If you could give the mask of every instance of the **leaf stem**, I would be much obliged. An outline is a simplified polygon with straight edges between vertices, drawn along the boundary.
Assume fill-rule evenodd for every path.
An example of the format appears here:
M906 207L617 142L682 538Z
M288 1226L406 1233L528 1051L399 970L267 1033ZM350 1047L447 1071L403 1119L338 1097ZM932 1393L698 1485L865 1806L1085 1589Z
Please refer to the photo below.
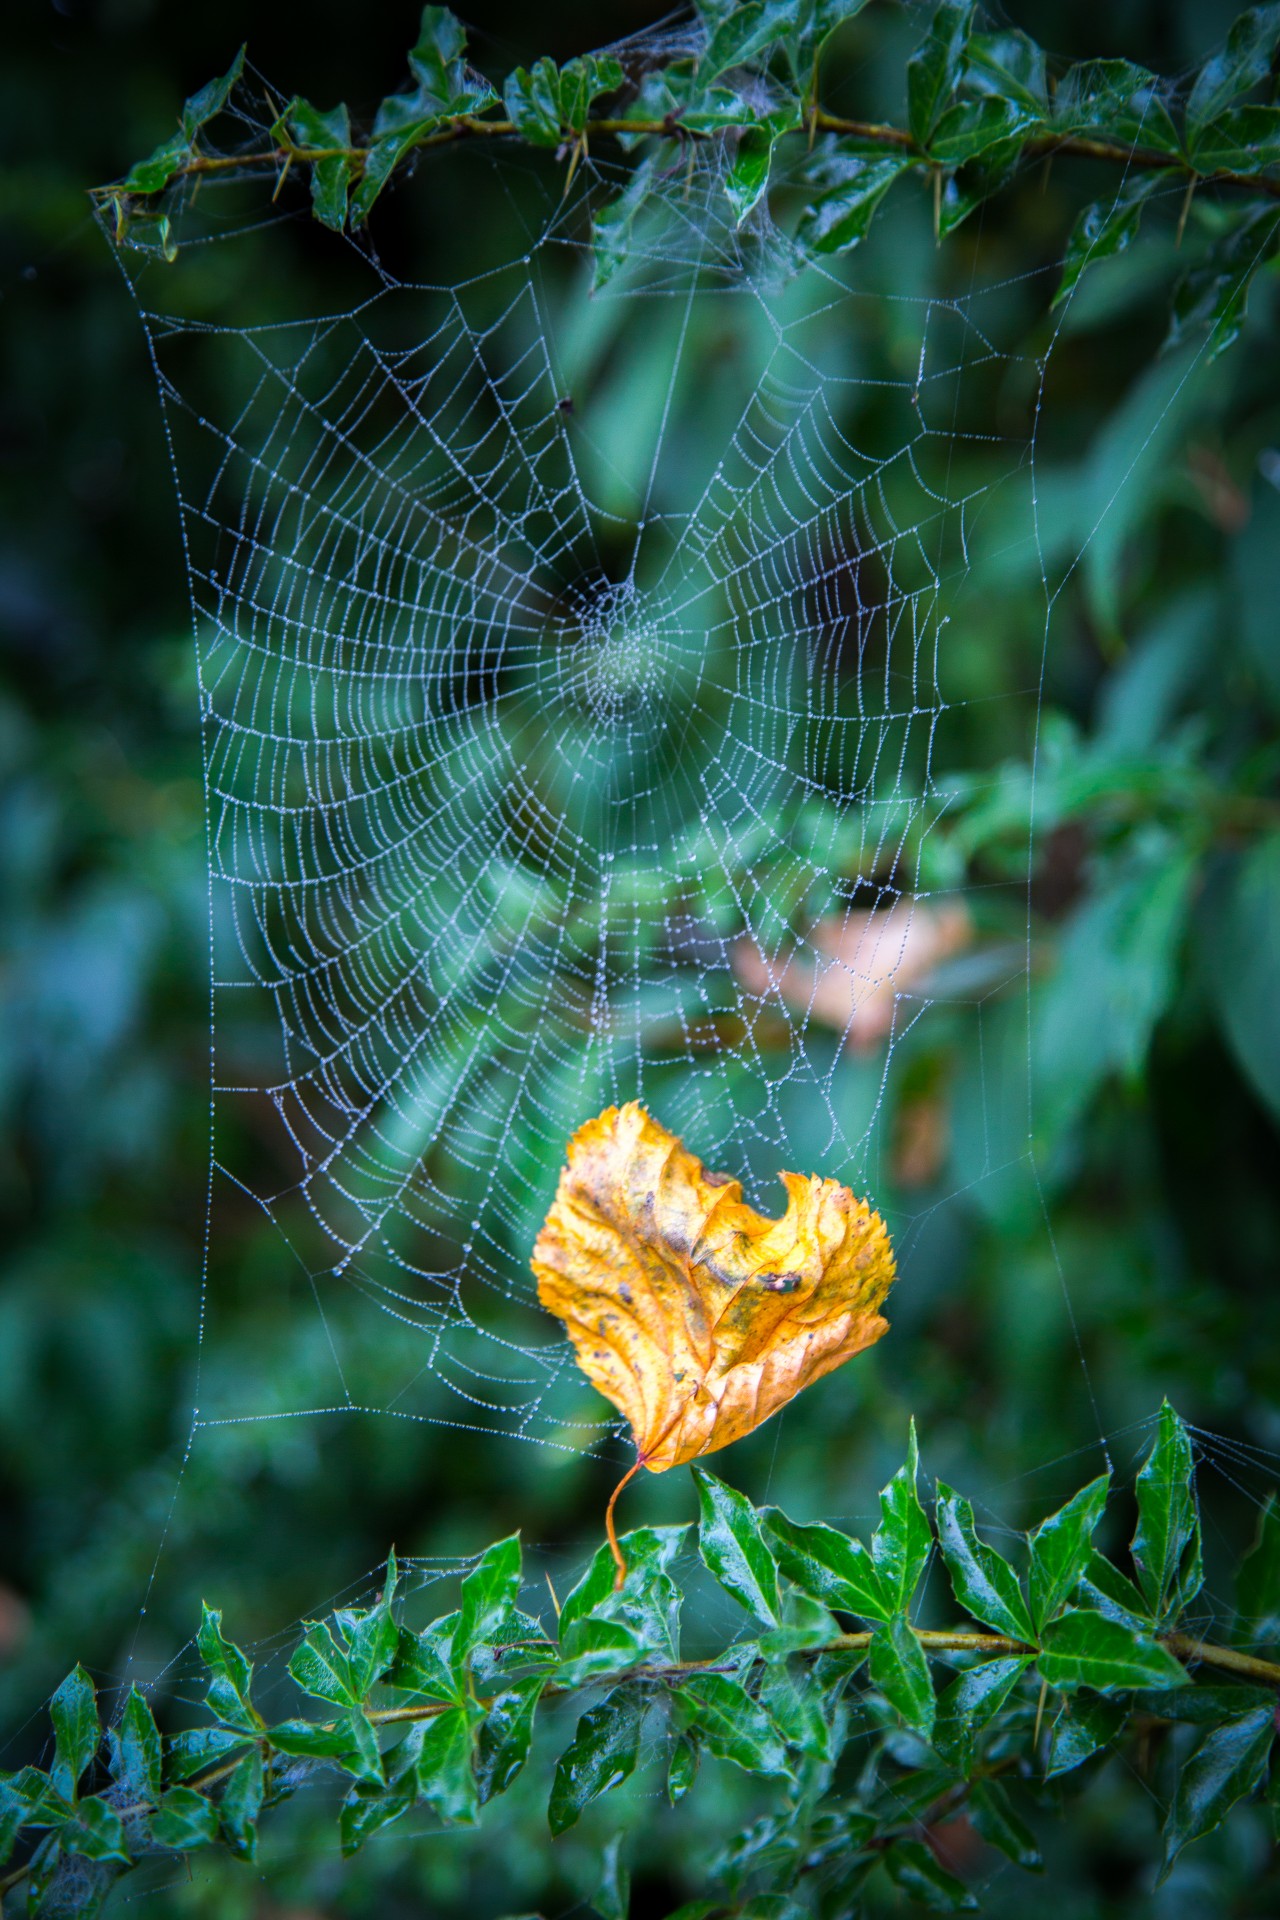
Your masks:
M614 1592L621 1591L626 1579L627 1565L619 1544L614 1521L615 1508L620 1494L633 1477L637 1474L644 1462L638 1457L612 1491L605 1513L605 1528L609 1546L616 1568Z

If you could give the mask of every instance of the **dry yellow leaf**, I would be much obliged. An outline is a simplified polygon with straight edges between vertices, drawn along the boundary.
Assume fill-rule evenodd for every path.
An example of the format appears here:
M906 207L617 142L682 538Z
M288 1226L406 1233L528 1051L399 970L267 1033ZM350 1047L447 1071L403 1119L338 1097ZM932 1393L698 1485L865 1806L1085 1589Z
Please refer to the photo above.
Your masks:
M896 1274L884 1221L833 1179L781 1173L789 1204L780 1219L770 1220L743 1203L740 1183L725 1174L707 1173L680 1141L634 1102L592 1118L571 1139L557 1194L531 1256L542 1306L565 1322L582 1370L632 1424L640 1464L656 1473L719 1449L753 1430L812 1382L876 1341L888 1328L878 1310Z

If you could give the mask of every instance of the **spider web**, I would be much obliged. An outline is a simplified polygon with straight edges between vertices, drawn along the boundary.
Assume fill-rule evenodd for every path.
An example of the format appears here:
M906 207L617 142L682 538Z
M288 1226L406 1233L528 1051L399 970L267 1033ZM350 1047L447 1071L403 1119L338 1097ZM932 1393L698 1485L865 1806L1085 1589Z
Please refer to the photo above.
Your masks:
M804 264L764 210L737 228L722 186L723 154L710 142L651 194L617 274L592 291L591 216L628 176L595 160L563 195L561 171L520 156L449 156L451 191L482 173L504 189L481 237L488 264L451 283L394 276L367 242L339 242L351 298L317 317L282 284L249 288L260 237L231 181L175 212L176 263L134 234L118 250L148 333L171 441L194 618L207 799L212 995L211 1233L248 1200L278 1228L282 1274L304 1277L319 1331L306 1374L245 1385L217 1366L218 1291L207 1290L195 1431L230 1421L349 1410L430 1419L580 1450L612 1432L534 1296L528 1256L573 1130L605 1105L639 1098L708 1165L728 1167L770 1212L769 1182L782 1166L841 1178L880 1203L884 1093L906 1041L937 1008L982 998L1026 966L1006 950L948 962L971 931L939 836L972 707L948 628L969 587L973 527L994 510L1004 545L1037 550L1031 448L1041 364L995 336L999 287L901 292L902 251L882 242L829 265ZM264 317L231 327L205 318L209 284L238 278ZM994 434L992 395L1016 379L1025 398L1012 430ZM907 1267L918 1217L897 1206L888 1220Z

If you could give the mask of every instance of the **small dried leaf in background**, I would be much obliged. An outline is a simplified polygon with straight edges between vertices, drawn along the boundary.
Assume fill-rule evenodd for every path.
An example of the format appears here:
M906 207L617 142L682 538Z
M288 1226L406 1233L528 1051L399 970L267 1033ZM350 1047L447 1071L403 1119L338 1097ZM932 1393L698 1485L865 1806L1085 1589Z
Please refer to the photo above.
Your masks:
M641 1463L656 1473L718 1449L756 1428L808 1384L878 1340L888 1327L878 1310L896 1274L885 1224L871 1208L834 1180L782 1172L789 1204L779 1220L765 1218L743 1203L740 1183L727 1175L707 1172L681 1142L634 1101L588 1121L572 1138L556 1196L531 1258L542 1306L565 1322L582 1370L631 1423Z
M971 943L973 925L965 906L956 902L940 904L903 898L888 907L853 911L819 920L810 931L804 950L794 949L767 956L751 938L740 939L733 948L731 964L745 989L765 999L779 996L790 1007L842 1033L849 1049L868 1049L886 1040L892 1031L897 997L915 992L940 963Z

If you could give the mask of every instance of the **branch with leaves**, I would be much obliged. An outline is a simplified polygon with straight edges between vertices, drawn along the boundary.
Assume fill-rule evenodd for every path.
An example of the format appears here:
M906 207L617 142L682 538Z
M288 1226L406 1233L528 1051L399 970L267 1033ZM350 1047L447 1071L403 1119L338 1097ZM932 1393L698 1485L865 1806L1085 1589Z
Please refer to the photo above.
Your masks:
M409 62L413 85L382 100L367 135L356 136L347 104L323 110L297 95L273 116L263 141L231 154L209 149L205 132L227 106L243 74L244 48L227 73L185 102L176 132L98 197L114 207L118 234L149 228L172 257L171 196L205 176L262 169L283 182L293 169L307 173L315 217L338 231L365 226L382 191L422 150L457 141L517 141L558 154L571 177L593 141L608 140L636 159L627 187L592 213L597 286L617 272L646 199L687 145L717 140L728 151L723 181L733 220L742 225L783 185L801 205L792 233L799 261L838 254L861 242L890 190L913 175L930 182L939 237L952 232L1031 160L1064 153L1124 168L1120 189L1084 207L1068 240L1060 298L1088 266L1129 246L1157 186L1182 182L1179 243L1199 189L1232 189L1213 203L1175 299L1175 328L1209 327L1216 351L1238 336L1252 277L1274 253L1280 221L1280 107L1275 103L1280 7L1256 6L1239 17L1223 44L1181 90L1129 60L1091 60L1058 71L1043 49L1019 30L980 31L975 5L944 2L906 66L903 122L843 117L822 104L819 85L837 35L863 14L869 0L703 0L689 38L649 50L641 41L559 66L547 57L493 84L466 61L466 31L447 8L428 6Z
M1240 1802L1267 1789L1280 1666L1251 1649L1280 1637L1280 1518L1270 1503L1236 1582L1236 1612L1224 1644L1202 1638L1196 1608L1203 1580L1192 1448L1184 1424L1166 1403L1136 1486L1138 1519L1127 1572L1093 1545L1109 1496L1109 1475L1099 1476L1025 1536L1021 1570L981 1537L970 1502L939 1482L932 1527L920 1498L916 1439L880 1498L881 1522L868 1542L752 1503L697 1466L700 1561L751 1623L710 1658L682 1657L677 1562L688 1527L638 1527L623 1537L627 1574L620 1589L604 1546L551 1622L525 1611L519 1539L493 1545L462 1579L458 1607L420 1629L405 1624L403 1583L392 1555L377 1604L308 1623L287 1668L299 1696L296 1712L269 1720L253 1697L253 1665L206 1606L196 1645L207 1674L206 1723L165 1737L136 1686L104 1737L90 1678L78 1667L52 1697L53 1761L0 1777L0 1850L24 1850L0 1891L23 1890L29 1914L63 1913L69 1879L86 1914L97 1909L117 1877L148 1858L220 1845L252 1861L262 1813L328 1769L348 1781L337 1824L345 1854L412 1810L445 1826L474 1826L529 1762L540 1723L579 1708L575 1729L549 1771L547 1823L556 1837L652 1756L664 1766L672 1804L691 1792L703 1757L753 1774L774 1793L773 1810L725 1846L699 1914L734 1913L750 1898L818 1887L834 1912L877 1873L937 1911L973 1909L972 1892L941 1864L929 1837L959 1819L1024 1869L1040 1860L1033 1825L1122 1749L1164 1750L1151 1779L1165 1793L1164 1869ZM936 1558L947 1578L960 1625L925 1629L913 1619L925 1572ZM624 1913L623 1866L611 1850L600 1911Z

